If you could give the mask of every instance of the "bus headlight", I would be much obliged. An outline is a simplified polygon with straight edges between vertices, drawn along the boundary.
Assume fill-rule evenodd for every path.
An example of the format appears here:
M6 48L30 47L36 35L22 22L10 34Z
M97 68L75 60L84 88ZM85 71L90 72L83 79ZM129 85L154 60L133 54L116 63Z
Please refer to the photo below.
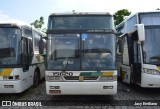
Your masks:
M100 81L117 81L117 75L112 75L114 76L104 76L106 77L101 76L99 80Z
M3 80L7 80L9 78L7 76L3 76Z
M20 76L19 75L15 75L13 76L3 76L3 80L19 80L20 78Z
M62 81L63 80L61 76L46 76L46 80L49 81Z
M145 74L146 73L156 75L160 75L160 72L158 70L152 69L148 69L144 68L143 70Z

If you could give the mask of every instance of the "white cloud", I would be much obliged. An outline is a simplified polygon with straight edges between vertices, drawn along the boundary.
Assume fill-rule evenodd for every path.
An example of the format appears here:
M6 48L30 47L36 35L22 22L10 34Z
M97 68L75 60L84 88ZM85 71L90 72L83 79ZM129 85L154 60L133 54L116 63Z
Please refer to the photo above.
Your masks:
M29 25L29 24L21 20L17 19L10 18L9 16L5 14L0 10L0 23L16 23L24 25Z

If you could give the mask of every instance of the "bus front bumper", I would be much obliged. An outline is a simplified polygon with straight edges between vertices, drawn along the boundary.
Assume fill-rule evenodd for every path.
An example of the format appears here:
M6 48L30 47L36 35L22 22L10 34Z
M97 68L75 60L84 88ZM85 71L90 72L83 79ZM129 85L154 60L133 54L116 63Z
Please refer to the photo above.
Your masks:
M142 78L141 83L141 87L152 88L160 88L160 75L156 75L144 73L142 73L142 77L141 80Z
M113 95L117 93L117 81L111 82L50 82L46 81L46 91L48 95Z
M22 88L22 83L19 81L0 81L0 93L21 93L21 92L25 90L23 89Z

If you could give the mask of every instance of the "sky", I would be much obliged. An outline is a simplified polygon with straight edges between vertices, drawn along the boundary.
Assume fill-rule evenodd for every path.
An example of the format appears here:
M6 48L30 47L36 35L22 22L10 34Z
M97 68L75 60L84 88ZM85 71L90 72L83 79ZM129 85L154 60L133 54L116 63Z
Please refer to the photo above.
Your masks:
M160 8L160 0L0 0L0 22L7 21L16 21L21 23L25 23L29 24L33 22L37 19L39 19L42 15L44 18L44 26L41 28L46 28L47 26L48 16L52 13L68 12L72 12L72 10L75 10L77 12L108 12L112 14L113 14L117 11L123 9L128 9L132 14L136 12L143 11L154 11L158 8Z

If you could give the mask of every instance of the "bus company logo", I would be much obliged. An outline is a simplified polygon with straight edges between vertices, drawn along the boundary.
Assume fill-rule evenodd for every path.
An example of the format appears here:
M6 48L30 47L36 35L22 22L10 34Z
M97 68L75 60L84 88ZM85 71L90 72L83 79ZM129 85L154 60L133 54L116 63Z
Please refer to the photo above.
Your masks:
M11 101L2 101L2 106L11 106Z
M83 76L79 76L79 81L83 81L84 79L84 77Z
M40 55L39 53L36 57L38 62L40 62Z

